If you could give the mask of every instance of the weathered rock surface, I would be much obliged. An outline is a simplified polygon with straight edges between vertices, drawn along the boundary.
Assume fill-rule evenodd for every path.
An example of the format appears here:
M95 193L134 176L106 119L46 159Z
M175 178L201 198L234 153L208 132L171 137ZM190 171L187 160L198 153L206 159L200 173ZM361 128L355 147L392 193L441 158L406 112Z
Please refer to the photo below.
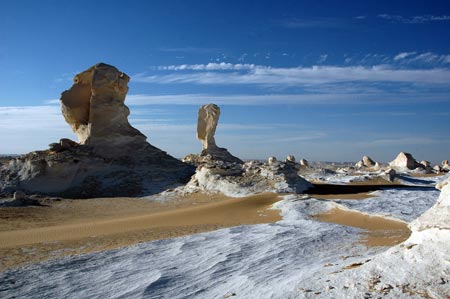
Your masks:
M300 165L302 166L309 167L309 163L306 159L302 158L299 162Z
M145 146L146 138L141 132L130 125L128 119L130 112L128 108L124 103L128 89L127 85L130 79L127 75L114 67L103 63L99 63L74 77L74 83L70 89L63 92L60 99L63 116L72 128L78 138L79 144L92 146L95 151L103 155L116 156L128 148L135 149L138 147Z
M277 158L273 156L270 156L268 159L268 164L273 164L277 162Z
M358 168L362 168L366 167L369 168L376 167L377 163L378 162L373 161L369 156L363 156L363 158L355 164L355 167ZM379 165L378 166L379 168Z
M233 163L238 163L243 164L242 160L234 156L225 148L221 148L217 146L214 137L220 115L220 108L214 104L208 104L200 107L198 114L197 137L202 143L202 152L198 155L194 154L190 154L185 157L183 161L197 166L203 163L208 163L215 160Z
M309 182L297 174L298 169L293 163L289 163L272 161L272 163L265 163L253 161L247 162L245 164L231 163L216 160L199 166L196 173L192 178L185 188L190 192L196 191L215 192L219 192L229 196L244 196L257 193L268 192L287 193L285 192L301 193L313 186Z
M296 159L295 161L295 156L291 155L289 155L287 156L285 161L288 162L295 163Z
M58 143L51 144L49 150L32 152L14 159L7 165L0 169L0 188L4 191L22 190L28 192L77 198L144 195L162 191L173 186L187 181L194 172L193 167L185 164L146 142L146 137L128 123L129 110L124 103L129 77L112 66L100 63L75 76L73 86L62 94L61 101L63 115L79 139L79 143L64 138Z
M442 163L442 169L445 171L450 171L450 165L448 160L443 160Z
M419 164L413 157L410 153L402 152L400 152L396 158L388 164L393 168L394 168L406 170L412 170L418 167L420 165Z
M441 166L439 165L435 165L433 168L433 169L436 173L440 173L444 171L443 170Z

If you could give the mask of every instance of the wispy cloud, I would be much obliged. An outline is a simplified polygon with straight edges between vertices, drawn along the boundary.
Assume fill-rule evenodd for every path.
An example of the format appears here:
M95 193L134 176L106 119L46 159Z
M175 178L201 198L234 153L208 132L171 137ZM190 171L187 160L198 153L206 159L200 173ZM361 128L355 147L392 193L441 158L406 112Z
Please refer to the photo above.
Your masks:
M143 74L138 74L133 76L134 82L141 82L165 84L184 83L203 84L207 85L214 84L218 85L245 84L255 84L295 86L301 84L317 84L347 82L400 82L415 83L438 84L448 84L450 81L450 70L444 68L422 69L400 69L387 65L378 65L370 67L358 66L321 66L280 68L260 65L240 64L233 64L225 63L223 64L190 65L170 66L165 68L176 71L189 70L194 72L186 72L178 73L149 75ZM217 72L217 70L228 70L225 72Z
M394 57L395 62L396 61L399 60L404 59L409 56L414 55L417 53L415 52L402 52L398 54Z
M422 15L412 16L408 17L399 15L381 14L378 15L379 18L387 20L394 23L415 24L420 24L434 22L443 22L450 21L450 15Z
M231 95L215 94L183 94L161 95L136 94L127 96L126 104L132 106L155 105L202 105L206 103L213 102L219 105L244 105L248 106L259 105L303 104L315 105L336 104L408 104L422 102L442 102L450 100L450 96L445 93L441 94L423 93L407 93L397 92L393 93L385 92L374 92L338 93L331 90L327 93L279 94L264 94L260 95L248 94L235 94Z
M441 143L443 141L427 137L407 137L403 138L381 139L374 140L368 143L365 144L374 146L379 145L384 145L388 146L397 145L417 145Z
M348 20L341 18L334 18L320 17L318 18L293 18L281 21L281 25L286 28L295 29L300 28L304 29L315 28L343 28L348 27L349 23Z
M256 68L257 66L253 64L235 64L229 63L222 62L218 63L198 64L190 64L192 65L186 64L179 65L159 66L157 68L158 70L179 71L185 70L202 71L207 71L230 70L251 70Z

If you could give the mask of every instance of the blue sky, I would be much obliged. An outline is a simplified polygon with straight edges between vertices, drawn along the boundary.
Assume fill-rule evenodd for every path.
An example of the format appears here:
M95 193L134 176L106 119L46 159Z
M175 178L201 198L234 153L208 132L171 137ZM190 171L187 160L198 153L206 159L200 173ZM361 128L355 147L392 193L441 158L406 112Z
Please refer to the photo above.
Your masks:
M61 92L70 87L74 75L98 62L110 63L131 76L130 89L126 102L131 109L130 122L148 136L149 142L177 157L200 151L201 145L196 138L196 120L199 106L211 102L221 105L222 113L216 136L217 143L241 158L266 158L272 154L281 159L290 154L310 160L343 161L356 161L366 154L379 161L391 161L399 151L410 151L417 160L427 159L435 163L450 157L450 3L446 1L154 1L22 1L0 1L0 153L21 153L41 149L63 137L76 138L61 116L58 100Z

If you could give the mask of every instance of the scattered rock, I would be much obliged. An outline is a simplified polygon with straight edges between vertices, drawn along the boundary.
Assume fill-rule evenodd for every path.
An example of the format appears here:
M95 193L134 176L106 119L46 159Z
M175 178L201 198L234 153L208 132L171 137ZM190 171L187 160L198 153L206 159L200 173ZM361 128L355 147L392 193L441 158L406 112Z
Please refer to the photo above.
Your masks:
M435 165L433 168L433 169L436 173L440 173L444 171L443 170L441 166L439 165Z
M387 177L388 181L393 182L395 178L396 174L396 171L394 169L390 168L385 171L386 179Z
M22 191L18 191L20 190L16 191L15 191L13 195L13 199L16 200L23 200L27 199L27 198L26 194Z
M309 182L297 174L297 169L293 163L278 162L270 164L253 161L247 162L243 164L226 162L218 160L213 160L208 163L204 163L198 166L196 173L184 189L188 192L194 192L198 191L211 192L219 192L229 196L244 196L264 192L289 193L301 193L313 186Z
M447 160L443 160L442 163L442 168L443 170L448 172L449 170L450 172L450 168L449 161Z
M302 166L309 167L309 164L307 160L303 158L299 161L299 164Z
M13 197L12 198L2 199L0 201L0 207L16 207L35 206L39 206L42 204L37 199L27 196L25 192L18 190L13 193Z

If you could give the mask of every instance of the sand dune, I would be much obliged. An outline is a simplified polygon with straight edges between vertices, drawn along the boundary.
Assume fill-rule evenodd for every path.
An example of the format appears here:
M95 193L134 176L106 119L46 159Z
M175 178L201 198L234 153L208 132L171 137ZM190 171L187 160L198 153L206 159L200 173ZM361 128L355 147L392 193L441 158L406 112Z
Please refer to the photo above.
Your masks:
M116 248L141 242L178 236L245 224L267 223L281 220L278 210L268 210L272 204L281 199L278 195L271 193L265 193L243 198L230 198L220 195L209 196L212 202L205 201L205 195L194 195L190 198L184 198L185 202L179 201L174 203L156 204L148 203L150 207L155 206L155 211L149 210L137 214L136 207L127 208L123 199L119 209L112 209L107 205L114 205L114 199L100 201L96 209L90 209L89 213L83 217L75 216L84 209L72 207L58 225L49 225L43 217L40 222L23 223L20 219L10 220L20 227L27 227L0 232L0 253L3 255L1 269L29 261L37 261L51 258L58 251L57 256ZM70 220L71 214L77 219L73 224ZM83 206L83 200L73 204ZM50 208L42 207L47 214ZM24 251L32 253L24 255ZM140 203L144 209L145 203Z

